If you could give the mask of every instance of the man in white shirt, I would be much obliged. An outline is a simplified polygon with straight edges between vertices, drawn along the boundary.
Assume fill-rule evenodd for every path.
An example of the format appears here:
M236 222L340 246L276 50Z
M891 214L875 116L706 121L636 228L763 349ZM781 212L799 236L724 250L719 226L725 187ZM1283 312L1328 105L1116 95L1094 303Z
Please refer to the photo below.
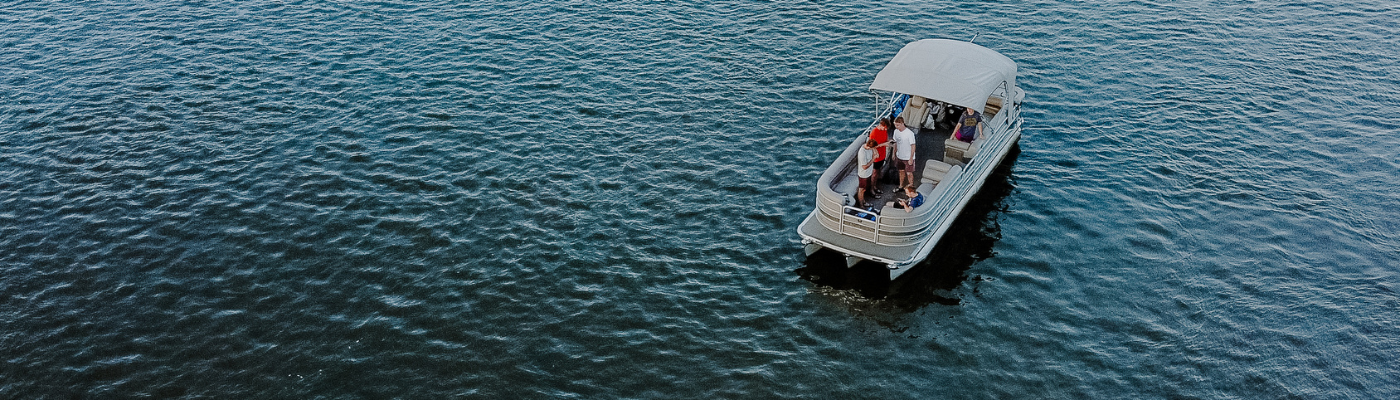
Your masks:
M900 182L900 187L908 186L914 183L913 173L915 169L915 157L916 153L915 144L915 136L914 132L906 127L904 121L903 117L897 117L894 122L896 130L893 135L893 140L896 145L896 167L899 174Z
M861 208L869 207L865 200L865 193L869 190L873 190L875 184L873 176L873 160L877 144L874 139L867 139L867 141L858 152L858 188L857 199Z

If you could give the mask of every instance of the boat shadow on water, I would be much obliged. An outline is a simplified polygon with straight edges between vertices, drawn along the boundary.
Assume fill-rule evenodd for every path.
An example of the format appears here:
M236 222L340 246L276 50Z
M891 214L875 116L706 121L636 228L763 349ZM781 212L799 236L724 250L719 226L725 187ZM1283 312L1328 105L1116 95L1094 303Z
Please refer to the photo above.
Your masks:
M899 279L890 282L885 264L863 261L848 269L843 254L824 249L806 258L803 267L794 270L800 277L817 285L845 291L852 291L867 299L881 299L889 305L906 311L914 311L931 304L959 305L966 295L975 295L982 278L968 276L967 271L977 262L995 256L993 246L1000 237L999 215L1006 209L1005 199L1015 188L1012 172L1020 150L1019 146L1014 146L1006 158L989 177L927 258ZM963 285L970 280L969 288Z

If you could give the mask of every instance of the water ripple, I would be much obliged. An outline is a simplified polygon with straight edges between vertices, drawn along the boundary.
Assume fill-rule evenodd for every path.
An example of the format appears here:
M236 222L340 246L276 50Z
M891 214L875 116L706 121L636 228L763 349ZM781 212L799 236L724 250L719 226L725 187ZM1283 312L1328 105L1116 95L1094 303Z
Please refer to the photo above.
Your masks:
M1385 317L1399 306L1397 196L1397 91L1394 5L1303 2L1180 4L1121 1L1089 6L1046 1L957 5L831 3L471 2L459 3L383 2L117 3L16 4L0 15L0 241L1 397L766 397L1030 397L1396 397L1400 389L1389 363L1400 355L1395 327ZM1016 59L1028 96L1022 149L994 175L927 262L892 286L880 281L880 266L846 267L838 255L803 256L793 230L811 208L811 182L874 111L864 88L884 61L906 42L927 37L966 39L980 33L978 42Z

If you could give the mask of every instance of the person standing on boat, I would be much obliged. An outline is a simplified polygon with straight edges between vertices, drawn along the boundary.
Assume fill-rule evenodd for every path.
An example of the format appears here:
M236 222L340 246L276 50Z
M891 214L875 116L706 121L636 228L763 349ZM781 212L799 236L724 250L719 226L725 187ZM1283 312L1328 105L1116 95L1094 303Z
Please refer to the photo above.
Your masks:
M875 157L874 166L875 178L874 183L877 184L873 191L877 196L882 194L878 187L878 183L885 177L887 150L889 139L889 120L882 117L876 127L872 129L869 138L879 143L876 149L877 152Z
M866 142L858 152L858 188L857 199L861 208L869 207L865 200L865 194L867 190L874 188L874 157L877 144L876 140L868 138Z
M982 132L982 119L980 114L969 106L960 117L958 123L954 128L955 136L957 140L969 143L973 142L976 138L981 136Z
M913 131L907 128L903 117L898 117L893 121L896 129L893 135L893 141L896 146L896 167L898 171L901 187L909 185L914 183L913 174L915 167L915 157L916 153L915 144L915 135Z

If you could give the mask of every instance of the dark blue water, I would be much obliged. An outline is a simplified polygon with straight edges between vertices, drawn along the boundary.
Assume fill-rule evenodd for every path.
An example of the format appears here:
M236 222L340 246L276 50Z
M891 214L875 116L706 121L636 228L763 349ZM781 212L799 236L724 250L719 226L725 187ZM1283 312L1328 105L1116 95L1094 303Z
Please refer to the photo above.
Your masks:
M1400 162L1400 6L1392 2L899 2L424 2L390 1L116 2L9 3L0 7L0 398L814 398L1400 398L1400 192L1394 185ZM875 112L865 87L902 44L926 37L977 41L1018 61L1027 98L1021 152L1000 169L930 260L892 287L803 254L794 229L812 208L814 179Z

